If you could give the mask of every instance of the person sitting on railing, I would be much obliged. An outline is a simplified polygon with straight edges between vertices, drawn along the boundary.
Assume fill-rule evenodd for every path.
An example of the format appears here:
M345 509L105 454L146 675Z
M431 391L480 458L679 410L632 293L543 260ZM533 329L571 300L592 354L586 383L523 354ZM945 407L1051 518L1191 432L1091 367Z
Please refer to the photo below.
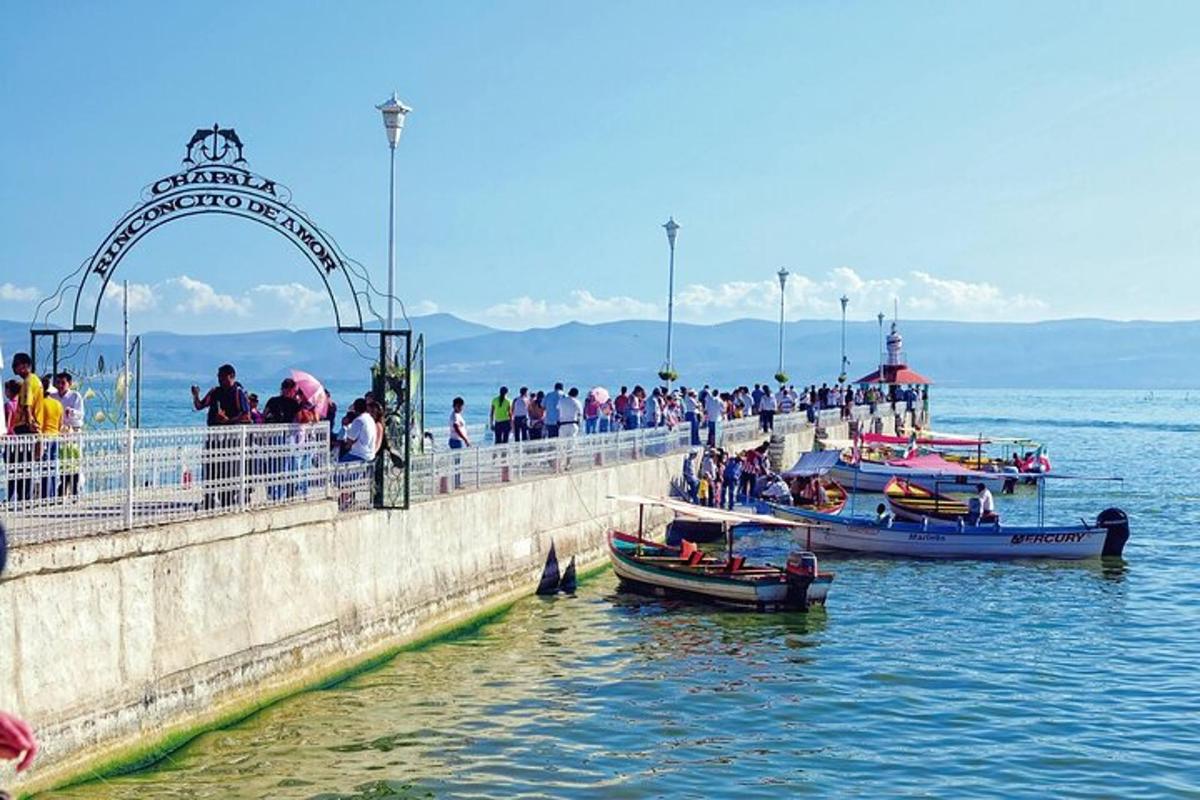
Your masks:
M343 436L343 446L347 448L339 458L339 462L367 462L373 460L377 449L376 439L378 432L376 421L369 412L367 399L358 397L352 405L350 414L346 416L352 419L345 429Z

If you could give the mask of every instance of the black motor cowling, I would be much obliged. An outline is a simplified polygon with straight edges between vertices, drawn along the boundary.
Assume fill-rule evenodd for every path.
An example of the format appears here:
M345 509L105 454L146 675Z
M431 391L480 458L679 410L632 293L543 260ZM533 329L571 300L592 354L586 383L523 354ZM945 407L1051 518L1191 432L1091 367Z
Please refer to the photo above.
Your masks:
M1130 531L1128 518L1125 512L1117 508L1109 508L1101 512L1097 518L1097 526L1105 528L1107 532L1102 552L1102 557L1120 557L1130 536Z

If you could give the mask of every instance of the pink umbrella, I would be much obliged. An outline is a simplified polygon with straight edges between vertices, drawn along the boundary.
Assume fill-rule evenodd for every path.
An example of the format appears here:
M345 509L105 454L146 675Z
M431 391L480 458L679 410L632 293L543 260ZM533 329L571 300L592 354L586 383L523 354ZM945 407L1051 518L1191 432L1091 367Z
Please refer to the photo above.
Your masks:
M327 393L320 381L310 374L293 368L290 372L290 376L309 403L311 403L318 418L323 419L327 413L329 398Z
M591 388L590 393L598 404L602 404L608 401L610 397L609 391L605 387L599 386Z

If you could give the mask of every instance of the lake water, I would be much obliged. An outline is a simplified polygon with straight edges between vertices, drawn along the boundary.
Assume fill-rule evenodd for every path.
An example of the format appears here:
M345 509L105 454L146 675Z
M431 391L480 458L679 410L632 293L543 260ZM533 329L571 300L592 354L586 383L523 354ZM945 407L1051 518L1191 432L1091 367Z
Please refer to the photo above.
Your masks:
M1200 548L1197 544L1200 412L1185 392L943 392L934 397L937 429L1033 436L1047 441L1057 473L1123 474L1124 485L1060 482L1051 489L1048 518L1069 521L1115 504L1128 510L1134 532L1122 564L995 563L826 558L821 564L838 572L825 613L759 615L653 601L621 594L610 570L584 582L575 597L527 598L479 629L402 654L386 664L329 689L295 696L227 729L205 734L148 770L44 795L55 798L281 798L540 797L887 796L992 797L1200 796ZM740 542L744 553L778 557L789 549L786 535L757 533ZM1035 502L1030 496L997 499L1007 519L1030 518Z

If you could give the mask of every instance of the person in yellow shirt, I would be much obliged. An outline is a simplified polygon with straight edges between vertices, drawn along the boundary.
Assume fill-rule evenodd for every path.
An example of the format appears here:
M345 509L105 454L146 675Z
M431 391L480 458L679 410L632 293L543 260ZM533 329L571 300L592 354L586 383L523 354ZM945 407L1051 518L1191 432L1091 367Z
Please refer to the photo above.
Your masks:
M41 380L33 371L33 361L27 353L18 353L13 356L12 365L13 372L22 379L21 387L17 398L16 418L13 428L15 434L25 434L38 433L43 412L44 392Z
M39 432L44 436L58 436L62 429L62 423L64 411L62 404L56 395L50 394L43 396L39 421Z
M29 354L21 352L14 355L11 363L13 372L21 379L12 428L15 435L30 435L39 433L44 399L44 393L40 379L33 371L33 363ZM10 478L8 492L10 502L33 500L33 464L41 457L40 446L35 441L19 440L11 445L8 453Z
M47 394L42 399L39 426L40 433L43 438L41 458L44 463L41 484L41 498L46 499L56 497L59 483L59 438L62 427L63 407L57 395Z

